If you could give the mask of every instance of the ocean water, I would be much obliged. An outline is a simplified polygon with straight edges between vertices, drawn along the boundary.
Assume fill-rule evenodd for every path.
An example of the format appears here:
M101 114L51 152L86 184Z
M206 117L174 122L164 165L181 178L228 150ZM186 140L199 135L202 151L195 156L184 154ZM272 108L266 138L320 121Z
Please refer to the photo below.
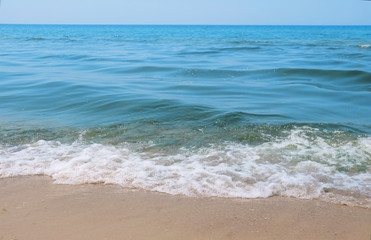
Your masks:
M102 183L118 184L124 187L201 197L228 197L251 198L282 196L310 199L367 207L371 207L371 26L156 26L0 25L0 178L23 175L49 175L56 183L67 184Z

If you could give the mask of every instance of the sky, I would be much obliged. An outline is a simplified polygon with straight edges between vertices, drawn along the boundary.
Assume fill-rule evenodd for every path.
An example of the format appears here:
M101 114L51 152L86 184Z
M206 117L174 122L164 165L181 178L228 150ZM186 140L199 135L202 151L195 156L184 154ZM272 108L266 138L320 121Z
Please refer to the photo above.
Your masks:
M371 25L371 1L357 0L129 0L1 0L0 15L0 23L29 24L181 24L224 25Z

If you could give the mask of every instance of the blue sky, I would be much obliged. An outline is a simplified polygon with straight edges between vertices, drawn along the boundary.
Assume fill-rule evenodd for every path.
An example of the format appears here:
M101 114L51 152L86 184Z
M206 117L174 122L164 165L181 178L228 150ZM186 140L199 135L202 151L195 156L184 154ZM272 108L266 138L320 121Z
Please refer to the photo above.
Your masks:
M208 24L265 25L371 25L371 1L354 0L228 0L102 0L2 0L0 11L0 23L47 24Z

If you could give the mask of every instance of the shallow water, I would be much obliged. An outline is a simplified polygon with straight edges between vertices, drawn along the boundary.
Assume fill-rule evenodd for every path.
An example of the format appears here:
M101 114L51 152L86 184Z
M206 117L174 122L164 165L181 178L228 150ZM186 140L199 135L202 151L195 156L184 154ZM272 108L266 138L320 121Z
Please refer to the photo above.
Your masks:
M45 174L53 177L57 183L73 184L98 182L119 184L123 186L193 196L245 197L250 198L278 195L302 198L313 198L362 206L371 207L371 40L371 27L365 26L332 27L296 26L104 26L45 25L0 25L0 177L35 174Z

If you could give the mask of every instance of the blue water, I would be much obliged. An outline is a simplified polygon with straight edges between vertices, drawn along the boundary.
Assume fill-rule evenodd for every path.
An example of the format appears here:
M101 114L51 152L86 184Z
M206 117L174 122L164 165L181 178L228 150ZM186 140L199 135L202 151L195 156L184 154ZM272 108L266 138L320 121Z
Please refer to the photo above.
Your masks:
M92 182L114 183L124 186L191 196L262 197L277 195L322 199L365 206L371 201L371 26L120 26L68 25L0 25L0 177L34 174L50 175L57 182L74 184Z

